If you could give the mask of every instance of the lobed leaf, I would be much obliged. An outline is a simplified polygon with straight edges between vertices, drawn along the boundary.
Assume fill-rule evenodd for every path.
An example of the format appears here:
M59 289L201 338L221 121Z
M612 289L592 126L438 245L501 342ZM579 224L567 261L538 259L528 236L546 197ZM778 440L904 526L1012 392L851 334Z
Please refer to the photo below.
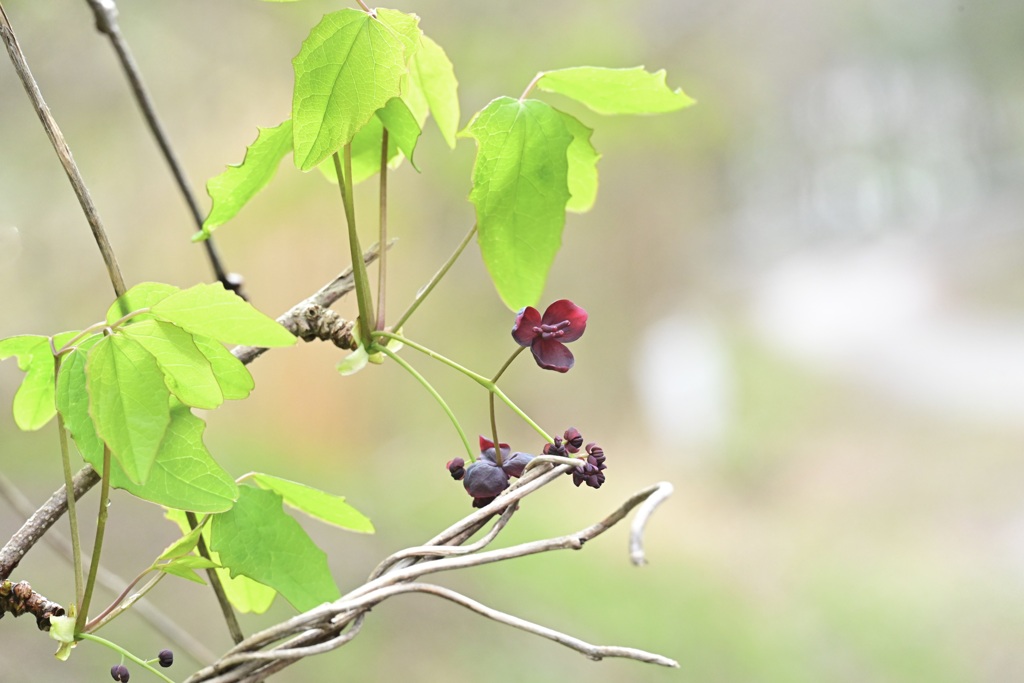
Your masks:
M567 179L570 198L565 209L578 213L588 212L595 202L598 186L598 175L596 165L601 156L595 149L590 141L593 130L580 122L574 117L564 112L559 111L563 122L573 138L567 151L568 173Z
M212 200L212 208L203 223L201 232L194 237L194 241L206 239L214 229L230 220L261 190L270 182L284 156L292 150L293 139L292 124L290 119L273 128L259 128L257 138L247 149L242 163L228 167L225 171L207 182L206 189Z
M261 473L255 473L251 478L261 488L273 491L281 495L284 503L322 521L348 530L366 533L374 533L374 528L369 519L346 502L344 498L292 481Z
M561 94L576 100L599 114L651 114L675 111L696 103L680 89L671 90L665 83L666 71L648 72L641 66L632 68L618 69L595 67L576 67L544 72L537 82L537 87L542 90Z
M452 63L442 48L426 35L422 35L420 49L414 54L409 66L410 78L417 92L422 94L425 105L428 106L438 128L449 147L455 147L460 115L460 109L457 90L458 84ZM407 98L408 92L403 89L403 98ZM421 129L423 120L418 118ZM416 109L411 108L415 114Z
M354 136L388 100L399 95L402 77L408 70L407 63L419 45L418 17L387 9L376 9L376 17L356 9L344 9L325 16L311 31L293 62L295 81L292 112L294 156L296 166L302 170L309 170L350 142Z
M143 282L129 289L111 305L106 314L106 320L108 324L112 325L118 321L124 316L133 311L151 307L181 289L170 284L151 282ZM144 314L133 318L135 320L140 320L149 317Z
M227 290L219 283L200 284L173 294L152 307L150 312L158 318L174 324L195 335L203 335L228 343L266 347L281 347L293 345L297 340L288 330L271 318L258 311L242 298Z
M238 610L243 613L249 613L262 614L268 610L277 594L273 588L264 585L245 576L240 575L232 578L228 569L218 568L216 571L229 601ZM190 533L190 528L184 513L178 510L168 509L165 515L168 519L177 524L184 535ZM202 536L207 544L211 559L220 566L219 554L209 549L209 525L202 528Z
M218 553L221 564L230 570L232 576L243 575L276 589L299 611L304 611L325 602L337 599L340 593L331 576L324 552L317 547L298 523L282 510L282 496L274 492L242 486L238 500L231 510L214 516L211 520L210 540L212 549Z
M213 409L223 403L224 396L208 359L197 346L192 335L173 324L150 318L124 327L123 334L141 344L156 360L164 374L165 384L172 394L184 404L203 409Z
M97 434L109 447L112 454L132 483L145 484L170 421L169 394L163 380L163 375L155 359L141 344L121 334L112 334L98 341L89 352L85 370L89 404L89 413Z
M513 310L538 303L546 278L560 245L566 206L569 199L567 151L573 139L559 112L543 102L502 97L493 101L477 115L467 128L467 134L476 139L478 148L473 174L473 188L469 198L476 208L478 240L483 258L498 292L506 305Z

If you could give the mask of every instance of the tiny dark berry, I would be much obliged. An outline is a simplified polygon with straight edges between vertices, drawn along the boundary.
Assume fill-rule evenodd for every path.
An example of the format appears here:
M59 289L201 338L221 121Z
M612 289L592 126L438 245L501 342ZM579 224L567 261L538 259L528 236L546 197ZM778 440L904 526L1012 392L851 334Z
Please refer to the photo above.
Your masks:
M466 471L464 458L454 458L448 462L446 466L451 475L454 480L461 480L464 476Z
M172 651L168 649L163 649L158 653L158 657L159 663L161 667L166 668L170 667L173 663L174 656Z
M118 664L111 667L110 673L113 680L123 683L127 683L129 681L130 675L126 666L122 664Z

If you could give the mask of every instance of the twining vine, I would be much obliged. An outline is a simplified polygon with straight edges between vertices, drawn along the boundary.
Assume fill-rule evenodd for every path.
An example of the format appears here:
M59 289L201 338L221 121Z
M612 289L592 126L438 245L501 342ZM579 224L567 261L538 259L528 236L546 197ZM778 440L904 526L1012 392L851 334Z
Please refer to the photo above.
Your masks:
M14 422L25 431L54 424L66 484L0 552L0 615L30 613L59 643L57 657L65 660L82 641L108 647L122 656L111 669L113 680L128 681L130 663L164 680L174 653L144 659L96 634L170 575L203 584L202 570L213 587L236 646L189 681L259 680L304 656L327 651L353 640L371 605L404 592L426 592L457 602L472 611L560 642L594 658L621 656L672 666L673 660L637 650L594 646L485 606L453 591L412 580L427 574L562 548L578 548L640 506L631 537L633 560L643 562L640 538L649 513L672 489L663 483L639 493L604 520L573 535L500 550L487 550L525 496L569 474L575 486L602 487L608 466L605 450L574 427L548 431L541 417L524 412L498 383L527 347L539 368L566 374L576 362L568 346L586 333L588 312L566 297L537 310L561 243L566 211L587 212L595 205L598 155L585 122L533 95L537 91L570 99L601 115L654 114L684 109L694 101L666 85L664 71L581 67L538 72L519 96L499 96L462 123L454 68L444 50L421 30L418 16L391 9L360 7L331 12L312 28L295 57L291 118L261 130L242 161L206 183L212 206L204 218L119 27L113 0L89 0L99 31L111 39L142 112L189 207L218 282L183 287L149 281L126 287L98 211L24 57L6 13L0 4L0 37L77 195L107 268L116 298L99 321L81 330L0 339L0 360L14 356L25 376L13 400ZM258 471L233 477L203 445L204 420L196 414L248 396L255 384L245 365L267 349L293 345L297 339L329 341L350 353L337 364L341 376L390 360L403 369L433 397L459 437L465 457L449 458L447 468L480 510L420 547L399 552L356 590L341 596L326 558L285 507L349 531L373 533L371 521L335 494ZM228 273L211 241L213 232L230 221L271 181L288 153L299 171L315 170L337 188L351 262L350 270L275 321L240 297L241 277ZM450 148L466 137L477 144L470 199L476 218L455 251L396 317L387 295L388 171L414 159L416 145L430 117ZM477 372L427 346L407 329L414 314L475 238L499 299L512 311L512 352L493 374ZM138 572L112 603L95 610L92 601L103 550L110 489L119 489L162 507L183 535ZM8 578L22 557L66 510L69 518L74 601L65 607ZM453 408L414 366L415 355L461 374L488 392L489 421L474 447ZM377 247L364 254L353 186L377 176ZM300 613L280 627L247 638L235 612L264 612L279 594ZM83 564L77 498L98 482L101 488L90 565ZM498 402L537 433L540 449L515 450L499 439ZM327 307L349 291L356 297L358 319L344 320ZM497 514L498 522L479 542L463 545ZM376 294L366 267L379 255ZM72 445L87 465L76 474Z

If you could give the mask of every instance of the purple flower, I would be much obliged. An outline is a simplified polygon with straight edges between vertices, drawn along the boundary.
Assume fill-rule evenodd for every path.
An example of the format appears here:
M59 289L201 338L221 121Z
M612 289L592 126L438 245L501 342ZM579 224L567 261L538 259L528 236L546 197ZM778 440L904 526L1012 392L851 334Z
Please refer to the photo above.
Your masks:
M564 344L579 339L585 331L588 316L586 311L567 299L563 299L550 304L542 316L534 307L526 307L518 312L512 331L512 336L520 346L529 346L538 365L543 368L560 372L566 372L574 366L574 356Z
M474 500L473 506L479 508L485 506L494 500L504 489L508 488L510 477L521 477L526 465L534 456L519 452L512 453L508 444L500 443L502 464L498 466L495 448L492 441L481 436L479 440L481 453L481 457L464 469L463 481L465 489ZM462 458L457 458L449 463L449 471L455 476L452 466L457 462L462 462Z

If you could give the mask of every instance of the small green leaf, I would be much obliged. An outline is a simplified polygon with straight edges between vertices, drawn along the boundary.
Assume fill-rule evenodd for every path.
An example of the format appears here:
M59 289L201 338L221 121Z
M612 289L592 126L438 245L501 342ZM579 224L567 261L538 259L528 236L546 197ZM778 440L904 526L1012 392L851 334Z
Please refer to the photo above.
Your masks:
M598 177L596 165L601 156L594 148L590 141L593 130L580 122L574 117L559 110L563 122L573 138L567 152L568 168L568 183L570 198L566 206L566 210L581 213L587 212L592 208L595 201L598 187Z
M200 352L205 356L226 400L238 400L245 399L255 386L253 378L243 363L239 360L218 341L202 335L194 335L193 340Z
M12 408L15 422L21 430L30 431L38 430L50 421L56 413L54 402L54 360L49 337L34 335L21 335L0 340L0 360L13 356L17 356L19 368L27 373L14 397Z
M214 568L218 566L205 558L192 556L184 556L175 559L168 563L157 565L155 569L162 572L176 576L201 584L205 585L206 581L194 570L199 569Z
M86 367L88 351L104 337L98 334L82 339L78 345L64 356L57 376L56 387L56 406L63 418L65 426L72 436L78 449L87 462L102 469L103 443L97 435L91 418L88 411L89 401L87 390Z
M460 109L457 90L458 85L451 62L442 48L426 35L421 35L421 47L414 55L410 63L410 76L417 92L421 93L445 141L451 148L455 147L460 115ZM408 94L403 89L403 99ZM415 108L410 106L411 111L416 112Z
M542 293L548 273L561 243L566 204L569 199L567 151L573 139L559 112L543 102L502 97L493 101L475 117L468 127L468 135L476 139L478 148L473 174L473 186L470 199L476 207L478 238L484 262L504 303L512 310L536 304Z
M379 173L383 130L387 118L389 130L388 165L392 169L398 167L403 159L402 152L406 152L410 160L420 133L420 126L401 98L392 98L386 107L378 110L370 121L357 132L352 141L352 172L353 182L357 184ZM327 158L316 167L333 185L338 183L337 175L333 158Z
M157 559L160 560L169 560L189 554L197 547L203 526L197 526L167 547Z
M405 157L409 159L411 165L418 171L413 156L418 139L421 134L421 129L411 111L401 98L396 97L389 100L385 107L377 111L376 115L387 129L389 133L389 147L392 140ZM381 144L378 140L378 169Z
M152 307L151 311L154 316L177 325L196 335L204 335L228 343L267 347L281 347L293 345L297 340L288 330L271 318L258 311L242 298L227 290L219 283L197 285L172 295Z
M145 484L170 421L169 393L163 380L163 374L153 356L139 343L120 334L113 334L98 341L89 352L86 367L89 413L97 433L108 446L130 480L138 484Z
M245 576L232 577L227 569L220 568L216 571L229 601L239 612L261 614L268 610L277 594L273 588L264 585ZM182 533L188 533L190 528L183 511L168 509L165 515L168 519L177 524ZM209 548L209 530L208 525L201 528L203 537ZM212 560L220 565L219 555L213 551L209 551Z
M651 73L640 67L617 69L594 67L577 67L545 72L537 82L537 87L545 91L558 93L576 100L599 114L651 114L675 111L696 103L680 89L671 90L665 83L666 74L664 70Z
M292 112L295 165L302 170L309 170L350 142L354 136L388 100L399 95L402 76L408 71L407 62L419 45L418 17L387 9L376 9L376 18L356 9L344 9L325 16L311 31L293 62L295 81Z
M275 127L269 128L260 128L257 138L247 149L244 159L240 164L230 166L222 173L207 182L206 189L212 200L211 212L204 221L201 232L194 237L193 242L207 238L215 228L229 221L272 179L283 157L292 150L292 124L290 119Z
M274 492L241 486L239 500L231 510L214 516L211 521L211 549L218 553L221 564L229 569L232 576L243 575L277 589L298 611L304 611L323 603L337 599L340 595L328 568L325 553L317 547L298 523L282 510L282 497Z
M363 369L367 364L369 360L369 356L364 346L360 346L343 359L337 366L337 370L341 376L353 375Z
M196 345L192 335L175 325L158 320L150 319L126 326L122 330L123 334L135 340L153 355L164 374L167 387L183 404L203 409L214 409L223 402L224 396L208 359Z
M113 325L125 315L134 311L150 307L174 293L181 290L177 287L168 284L152 282L143 282L131 288L111 305L106 314L107 323ZM133 320L139 320L150 316L136 316Z
M322 521L348 530L366 533L373 533L374 529L371 521L346 502L344 498L292 481L257 472L250 478L262 488L276 492L283 497L284 503Z

